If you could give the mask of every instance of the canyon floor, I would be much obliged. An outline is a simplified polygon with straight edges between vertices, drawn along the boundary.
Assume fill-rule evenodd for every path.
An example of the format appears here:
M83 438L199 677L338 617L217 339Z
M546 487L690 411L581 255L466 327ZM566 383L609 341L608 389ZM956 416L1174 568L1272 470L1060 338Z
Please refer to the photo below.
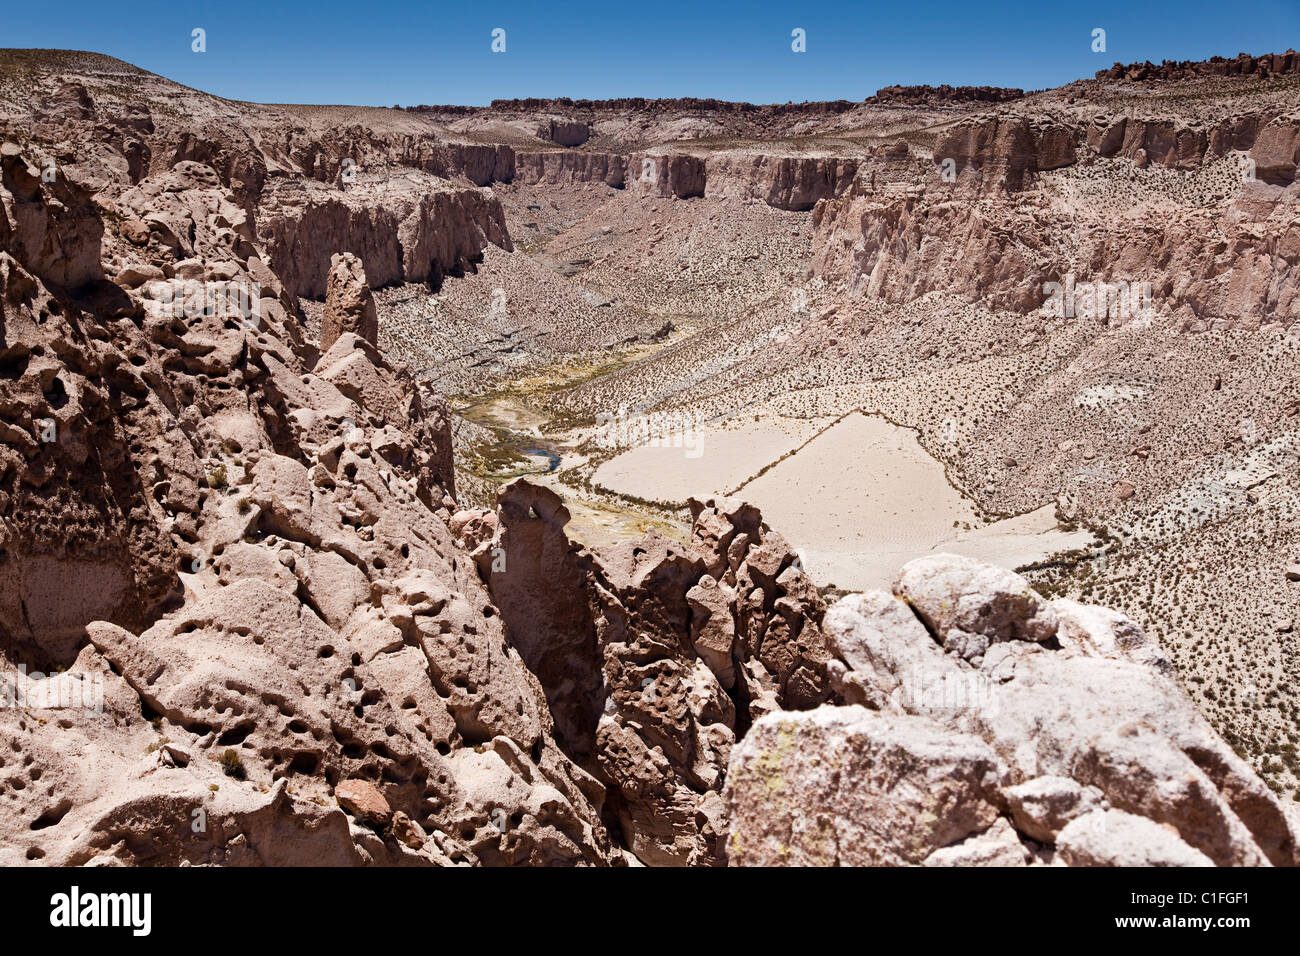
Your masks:
M1012 197L981 182L946 185L936 169L879 159L842 141L774 140L764 148L817 164L867 154L853 186L826 196L824 211L789 212L730 186L689 199L642 197L598 182L498 186L512 237L528 236L512 254L489 248L475 276L453 282L441 298L523 338L537 316L559 308L553 282L521 288L514 276L535 264L570 284L569 300L596 336L625 310L650 317L647 327L671 329L657 341L608 339L554 363L520 343L475 366L476 384L428 365L426 375L466 405L487 392L505 413L464 445L462 485L488 504L496 480L530 472L561 494L573 512L572 535L587 544L607 544L652 528L684 539L690 528L687 498L731 494L750 500L787 536L826 593L885 586L902 562L930 552L959 553L1025 572L1044 592L1094 600L1125 611L1160 639L1174 657L1189 693L1283 795L1300 794L1294 630L1300 592L1286 572L1297 558L1286 529L1296 502L1291 444L1296 426L1291 255L1278 247L1293 226L1290 188L1241 174L1253 162L1249 149L1150 164L1143 133L1126 141L1138 162L1101 156L1042 172ZM972 247L964 236L922 235L908 225L872 242L896 244L920 261L895 263L886 248L863 250L862 232L833 233L825 221L857 192L949 207L972 202L990 219L1022 204L1071 238L1064 262L1024 270L1048 279L1190 285L1192 265L1176 262L1178 244L1219 243L1218 262L1179 306L1157 299L1150 315L1052 315L1042 293L1009 310L988 301L1031 284L992 275L982 295L935 290L884 297L870 287L879 271L937 269L951 287L965 282L945 270L1005 270L1004 249ZM971 106L890 114L889 132L927 163L953 147L942 139ZM1074 112L1090 97L1097 112L1134 95L1121 85L1090 83L1021 100L1018 113ZM1178 117L1239 109L1231 84L1186 79ZM1279 256L1249 279L1224 246L1244 231ZM1152 254L1107 262L1116 231ZM831 269L832 250L843 245L868 261ZM516 456L537 444L559 453L559 464ZM1190 222L1215 222L1214 241L1192 238ZM979 157L979 173L996 181L998 156ZM1274 97L1296 97L1295 80L1275 80ZM1022 257L1027 241L1006 234L1000 241ZM870 115L852 136L876 136ZM709 153L754 146L710 142Z
M866 101L758 106L704 100L522 101L400 109L252 104L221 100L95 53L0 50L0 321L0 653L29 700L73 684L100 688L98 711L28 706L0 710L14 756L0 759L0 861L74 864L560 864L1291 865L1300 810L1300 330L1300 56L1287 54L1115 67L1053 91L892 86ZM234 312L211 300L213 288L245 296ZM200 807L213 830L186 829Z

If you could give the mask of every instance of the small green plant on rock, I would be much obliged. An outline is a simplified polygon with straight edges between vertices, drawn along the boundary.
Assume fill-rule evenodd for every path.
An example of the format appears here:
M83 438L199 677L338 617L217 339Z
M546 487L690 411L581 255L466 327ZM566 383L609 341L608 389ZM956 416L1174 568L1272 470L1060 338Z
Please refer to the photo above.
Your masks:
M223 753L219 761L225 775L243 781L246 777L246 771L241 758L235 750L228 748Z

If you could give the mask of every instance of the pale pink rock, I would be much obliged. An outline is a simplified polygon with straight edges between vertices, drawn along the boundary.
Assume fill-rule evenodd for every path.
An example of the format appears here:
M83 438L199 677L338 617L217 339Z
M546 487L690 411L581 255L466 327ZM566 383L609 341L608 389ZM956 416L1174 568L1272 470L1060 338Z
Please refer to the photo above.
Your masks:
M343 332L353 332L374 345L378 338L378 320L376 307L361 260L350 253L337 253L331 257L326 286L326 300L320 335L320 345L322 352L328 351Z

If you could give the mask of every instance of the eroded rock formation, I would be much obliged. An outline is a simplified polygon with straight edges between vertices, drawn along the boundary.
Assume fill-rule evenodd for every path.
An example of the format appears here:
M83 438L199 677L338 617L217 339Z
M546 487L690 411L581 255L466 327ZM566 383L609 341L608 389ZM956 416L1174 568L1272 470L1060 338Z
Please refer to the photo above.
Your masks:
M353 332L373 345L377 344L378 334L377 308L361 261L349 252L331 256L331 266L327 279L326 298L320 335L320 348L327 352L343 332Z
M828 611L825 626L835 658L830 667L835 687L849 707L824 706L801 714L774 713L762 719L733 753L725 790L730 816L729 861L741 865L1038 865L1296 865L1297 840L1273 794L1214 733L1177 686L1168 660L1134 623L1106 609L1041 598L1017 575L956 556L940 555L904 566L893 591L850 595Z
M555 715L557 736L567 753L609 787L606 819L623 844L645 863L664 865L715 865L722 862L723 819L718 794L733 743L761 715L779 707L809 707L830 697L825 646L819 624L826 608L786 542L763 524L757 510L735 500L695 502L695 532L689 548L658 535L596 553L571 544L562 530L570 515L553 491L519 480L502 489L497 512L461 512L451 522L471 550L501 612L507 637L540 680Z
M74 296L44 282L57 249L26 240L53 214L95 216L89 203L30 189L26 201L44 207L10 218L1 259L5 424L0 473L3 652L9 705L0 712L0 733L16 758L4 782L6 859L55 863L610 863L619 859L600 822L604 788L558 749L542 687L506 641L486 587L447 529L454 488L446 410L356 333L345 330L323 354L304 338L295 305L262 255L261 241L210 168L184 160L156 189L166 200L144 231L111 234L112 248L138 260L111 282L90 283ZM372 786L393 812L385 828L371 801L361 813L354 793ZM345 277L355 306L368 296L358 272ZM104 226L96 217L66 234L96 236ZM261 292L261 299L223 297L230 287Z
M271 264L292 296L324 297L332 255L340 250L356 254L364 264L370 286L378 287L398 282L439 282L445 273L466 269L489 242L510 248L499 201L478 189L453 188L444 181L410 172L405 183L388 178L378 183L361 182L340 191L306 180L277 186L266 199L271 210L261 225Z

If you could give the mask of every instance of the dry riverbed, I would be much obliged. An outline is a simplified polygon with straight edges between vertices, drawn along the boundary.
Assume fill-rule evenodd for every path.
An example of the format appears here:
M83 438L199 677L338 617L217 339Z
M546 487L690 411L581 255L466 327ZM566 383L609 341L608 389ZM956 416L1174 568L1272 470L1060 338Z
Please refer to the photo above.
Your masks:
M908 560L933 551L955 552L1012 568L1042 560L1057 552L1086 547L1093 540L1090 532L1059 529L1050 504L1021 516L990 522L981 519L973 504L949 483L942 464L922 449L914 432L879 417L855 412L835 422L784 419L771 415L701 431L692 441L648 443L620 454L599 467L596 483L618 494L672 501L729 493L758 505L769 525L784 534L802 555L804 565L821 585L853 590L889 586L892 575Z

